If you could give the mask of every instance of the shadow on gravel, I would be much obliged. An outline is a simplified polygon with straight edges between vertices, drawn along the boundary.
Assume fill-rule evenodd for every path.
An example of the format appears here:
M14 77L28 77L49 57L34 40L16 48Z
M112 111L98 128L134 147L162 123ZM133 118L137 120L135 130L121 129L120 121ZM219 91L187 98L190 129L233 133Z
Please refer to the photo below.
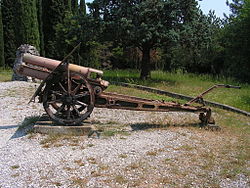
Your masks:
M20 138L21 137L26 136L31 130L32 132L35 123L39 118L39 116L33 116L29 117L26 117L19 125L15 126L19 128L15 132L10 139Z
M132 124L130 125L132 129L132 131L144 130L149 129L158 129L162 128L165 129L171 127L198 127L199 129L200 125L199 123L180 124L174 125L167 125L157 124L143 123L139 123L137 124Z
M19 127L19 125L13 125L1 126L0 124L0 130L3 129L10 129Z
M12 136L10 139L13 139L22 137L28 134L27 133L24 129L17 129L17 130Z

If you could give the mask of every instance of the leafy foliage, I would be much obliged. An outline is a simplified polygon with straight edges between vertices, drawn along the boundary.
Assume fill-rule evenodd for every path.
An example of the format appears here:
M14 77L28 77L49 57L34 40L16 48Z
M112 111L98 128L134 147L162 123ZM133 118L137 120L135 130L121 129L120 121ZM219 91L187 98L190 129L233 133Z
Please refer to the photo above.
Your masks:
M15 56L15 52L17 47L16 45L15 34L14 27L15 29L14 18L15 7L13 6L13 2L12 2L8 0L2 0L2 17L3 27L4 45L4 53L5 61L8 66L12 66Z
M16 8L15 13L17 16L15 17L19 17L22 19L15 19L15 33L16 43L18 47L22 44L30 44L34 46L39 50L40 50L40 37L38 21L37 14L37 7L36 0L16 0L15 6Z
M43 7L42 18L43 26L44 40L44 44L45 54L47 57L59 59L59 58L57 55L56 43L55 38L56 28L57 24L62 23L65 13L65 8L64 1L58 0L43 0Z
M105 39L106 38L111 39L117 43L121 43L125 46L132 46L137 47L141 50L143 55L142 59L141 74L141 78L145 79L150 76L150 51L160 45L160 43L165 43L176 40L179 37L175 30L177 24L180 17L176 1L169 0L167 1L158 0L148 1L150 0L142 1L135 0L129 1L124 1L120 0L116 1L96 0L90 5L91 12L93 17L98 19L101 17L105 24L104 35L106 35Z
M0 67L4 67L5 66L4 51L4 46L3 31L2 16L2 12L1 3L0 5Z
M233 13L229 19L227 24L225 25L224 38L223 36L225 47L225 65L227 69L226 73L239 79L246 82L250 82L250 62L249 64L250 56L250 48L249 50L250 42L249 40L250 36L249 30L250 30L250 0L234 0L232 4L230 4L231 9Z

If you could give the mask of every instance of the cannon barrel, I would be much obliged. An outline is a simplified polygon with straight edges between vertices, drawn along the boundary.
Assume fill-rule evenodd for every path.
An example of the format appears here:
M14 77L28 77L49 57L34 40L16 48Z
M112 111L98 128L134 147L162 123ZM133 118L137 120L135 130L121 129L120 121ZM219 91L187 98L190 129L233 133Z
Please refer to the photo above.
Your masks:
M45 79L47 74L45 74L47 68L49 70L46 72L50 72L54 70L61 62L61 61L51 59L33 55L26 53L24 53L22 58L22 62L27 65L27 66L24 65L19 68L18 72L23 75L30 76L40 79L44 80ZM102 74L103 76L103 71L98 70L96 69L80 66L72 64L69 64L69 69L70 71L79 73L84 76L87 77L89 77L90 73L95 73L101 76ZM42 75L40 73L39 75L34 72L39 71L31 67L28 66L30 65L41 68L39 72L43 72ZM44 71L41 70L44 69Z

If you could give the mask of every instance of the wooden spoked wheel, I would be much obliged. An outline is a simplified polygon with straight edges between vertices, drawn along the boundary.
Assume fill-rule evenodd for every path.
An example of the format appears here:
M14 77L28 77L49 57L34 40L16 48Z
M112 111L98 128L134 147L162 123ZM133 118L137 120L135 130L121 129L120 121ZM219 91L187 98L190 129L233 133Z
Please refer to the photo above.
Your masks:
M54 121L59 124L66 125L80 125L84 119L88 118L92 112L94 107L94 94L93 90L91 86L84 76L79 74L73 73L65 77L57 80L57 82L47 84L44 90L43 97L43 105L46 112L50 117Z

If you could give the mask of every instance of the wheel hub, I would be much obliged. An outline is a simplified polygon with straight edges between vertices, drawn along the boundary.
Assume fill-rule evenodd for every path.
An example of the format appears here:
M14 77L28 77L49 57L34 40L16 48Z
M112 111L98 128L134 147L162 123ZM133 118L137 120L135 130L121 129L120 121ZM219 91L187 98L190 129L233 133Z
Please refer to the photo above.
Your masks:
M67 95L63 97L63 103L67 105L73 104L74 99L71 95Z

